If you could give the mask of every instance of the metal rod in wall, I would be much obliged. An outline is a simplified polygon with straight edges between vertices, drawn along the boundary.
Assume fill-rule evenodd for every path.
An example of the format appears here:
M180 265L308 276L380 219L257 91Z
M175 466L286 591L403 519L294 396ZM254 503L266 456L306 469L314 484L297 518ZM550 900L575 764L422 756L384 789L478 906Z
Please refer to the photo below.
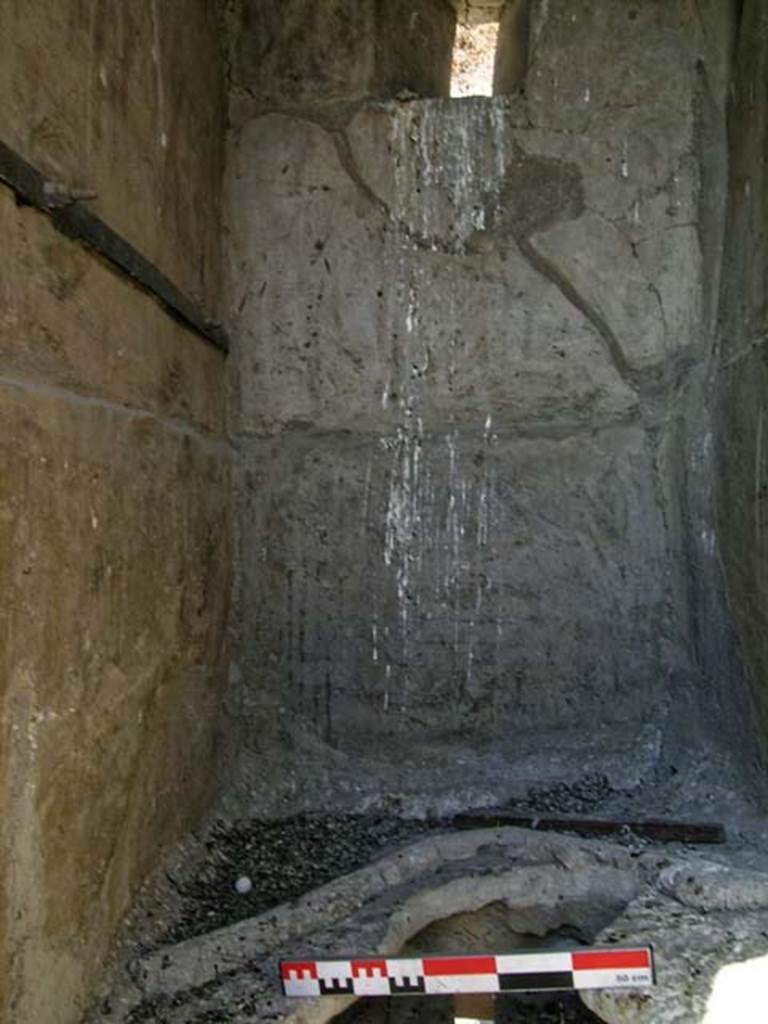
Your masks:
M49 216L57 229L68 238L82 242L159 301L170 314L223 352L229 351L229 341L225 329L202 308L184 295L158 268L100 218L82 205L81 199L92 197L87 191L63 190L9 146L0 141L0 181L9 187L21 202L34 207Z

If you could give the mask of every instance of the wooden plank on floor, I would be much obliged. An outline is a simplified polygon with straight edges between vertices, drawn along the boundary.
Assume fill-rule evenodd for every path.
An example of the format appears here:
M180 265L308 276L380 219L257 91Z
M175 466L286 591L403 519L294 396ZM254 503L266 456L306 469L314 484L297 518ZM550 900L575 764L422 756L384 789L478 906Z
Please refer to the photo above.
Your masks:
M506 808L474 809L457 815L450 822L456 829L472 829L511 826L544 831L569 832L588 837L612 837L633 836L658 842L676 842L688 844L718 844L726 841L724 825L713 822L691 822L655 819L613 818L594 818L578 816L559 816L543 815Z

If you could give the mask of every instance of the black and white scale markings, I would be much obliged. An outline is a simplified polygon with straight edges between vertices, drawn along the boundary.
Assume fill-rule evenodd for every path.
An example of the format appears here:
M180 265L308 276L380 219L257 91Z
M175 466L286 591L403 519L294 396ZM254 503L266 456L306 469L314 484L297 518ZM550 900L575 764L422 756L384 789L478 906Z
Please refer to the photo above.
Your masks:
M285 995L289 997L309 997L346 994L364 996L476 994L531 991L650 987L655 983L652 947L608 947L552 952L519 952L507 955L427 956L420 958L370 958L327 960L293 960L280 962L280 970Z

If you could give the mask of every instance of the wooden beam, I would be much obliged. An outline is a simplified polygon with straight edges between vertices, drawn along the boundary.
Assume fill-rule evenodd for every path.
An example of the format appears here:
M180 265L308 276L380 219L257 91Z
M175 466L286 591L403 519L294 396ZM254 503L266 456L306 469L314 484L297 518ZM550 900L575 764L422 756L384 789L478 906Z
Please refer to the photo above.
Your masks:
M472 810L455 816L451 821L452 826L458 829L472 829L511 826L542 831L570 832L587 837L609 837L632 836L664 843L676 842L690 844L718 844L726 841L725 827L720 823L706 822L693 822L657 819L613 818L595 818L576 816L556 816L542 815L505 808L492 808Z

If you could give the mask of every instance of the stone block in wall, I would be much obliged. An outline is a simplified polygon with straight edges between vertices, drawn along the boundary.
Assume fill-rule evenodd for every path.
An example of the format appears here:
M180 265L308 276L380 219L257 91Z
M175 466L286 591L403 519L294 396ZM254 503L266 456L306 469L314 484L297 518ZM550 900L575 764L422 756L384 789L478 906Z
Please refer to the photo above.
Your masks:
M429 423L489 414L506 422L604 420L632 411L644 375L663 375L669 359L702 343L702 262L696 216L699 175L690 151L693 124L681 110L597 113L593 132L576 136L524 126L516 101L489 99L366 105L343 132L283 114L253 119L239 131L230 186L238 214L231 225L235 320L239 342L233 360L238 366L238 431L265 434L295 422L327 429L393 422L407 410Z
M689 101L700 27L686 3L629 3L624 0L604 0L599 4L577 0L530 0L530 69L526 82L527 109L533 126L562 130L575 135L589 130L596 111L638 110L661 101L674 108Z
M313 115L247 118L232 141L230 287L238 343L232 359L238 441L245 458L237 489L241 563L236 614L238 663L231 721L245 745L244 787L284 808L332 793L357 806L388 793L493 801L541 750L538 771L585 769L594 748L618 750L622 766L649 749L656 759L670 706L682 707L669 681L695 661L687 555L700 542L690 510L703 498L688 482L680 382L697 359L703 375L711 341L702 297L717 263L702 247L720 231L716 203L705 211L701 56L716 48L688 4L595 4L531 0L529 79L516 96L368 103L331 122ZM263 762L286 769L279 796L265 792L257 774ZM707 117L722 130L722 93L715 93Z
M451 64L455 29L455 17L449 3L444 0L375 0L375 57L374 72L368 95L384 98L406 93L418 96L448 96L450 91Z
M512 93L524 85L528 68L530 24L530 0L508 0L499 11L498 39L494 62L493 93L499 95Z
M336 0L320 3L315 0L242 0L234 21L234 84L249 95L257 107L269 110L406 93L429 96L448 95L456 13L446 0Z
M630 427L555 439L500 434L477 427L371 436L285 433L278 439L245 442L239 492L239 628L246 640L240 650L233 728L243 743L245 775L266 802L290 798L290 778L302 778L300 800L320 799L331 772L342 793L359 790L358 799L422 787L424 800L451 795L460 803L480 779L482 758L496 757L500 780L555 733L562 750L586 749L596 737L625 730L627 766L638 754L642 729L655 715L678 641L668 606L668 562L652 447L642 428ZM473 766L462 782L452 769L463 757ZM258 784L258 776L270 779L271 794ZM262 759L283 769L264 772Z

